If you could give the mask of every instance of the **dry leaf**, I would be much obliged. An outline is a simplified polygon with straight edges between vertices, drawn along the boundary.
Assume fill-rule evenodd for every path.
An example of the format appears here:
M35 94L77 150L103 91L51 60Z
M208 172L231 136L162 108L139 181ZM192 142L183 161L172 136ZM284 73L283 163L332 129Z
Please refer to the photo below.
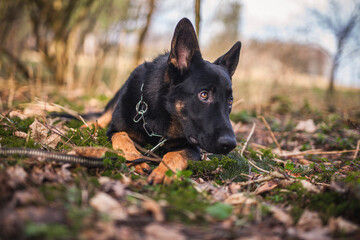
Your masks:
M317 129L315 125L313 120L311 119L307 119L309 120L301 121L299 122L295 128L295 130L300 131L304 131L308 133L314 133Z
M300 182L304 188L305 189L309 192L316 193L320 193L321 191L321 189L317 186L313 184L306 180L300 180Z
M271 205L270 210L273 214L274 218L275 218L280 222L284 224L284 225L288 227L292 225L293 225L293 220L290 215L286 213L286 212L279 208Z
M313 212L306 210L305 210L301 216L297 224L297 228L300 230L305 231L311 230L317 228L322 228L323 225L318 213L317 212Z
M102 213L106 214L111 218L115 220L123 220L127 218L127 213L121 204L112 197L109 195L103 192L98 192L90 201L90 205L98 211Z
M113 193L114 191L115 196L119 198L124 196L125 194L125 185L123 184L118 180L114 180L103 176L99 178L99 183L101 184L103 191L108 192L112 191Z
M347 234L353 233L359 229L359 226L341 217L336 217L338 218L331 217L328 224L330 231L333 233L339 232Z
M27 118L29 117L25 114L24 114L19 110L12 110L9 115L10 118L17 117L18 117L22 120L26 119Z
M31 136L34 141L38 143L46 145L52 148L55 148L60 140L61 140L61 137L57 134L54 133L49 136L48 135L49 130L35 118L34 122L29 126L31 130Z
M258 202L255 199L247 197L245 194L241 193L237 193L228 197L224 202L225 203L233 205L244 204L255 204Z
M278 184L275 180L272 180L268 181L263 184L256 189L255 194L258 195L263 193L266 192L270 191L278 186Z
M19 131L15 131L14 134L14 136L22 138L27 138L27 134L25 132Z
M160 224L153 223L148 225L145 228L146 240L170 240L168 239L175 240L185 240L186 238L179 230L173 227L160 225Z
M164 214L161 207L156 201L152 200L145 200L142 205L142 206L146 211L150 211L153 215L156 221L161 222L163 222L165 219Z
M300 159L299 162L301 164L307 166L311 165L313 162L305 159Z
M77 155L84 157L100 158L103 157L108 149L104 147L75 147L73 149Z
M27 174L25 170L21 167L17 165L14 167L9 167L6 172L10 178L8 183L12 188L16 188L19 185L25 184L27 176Z

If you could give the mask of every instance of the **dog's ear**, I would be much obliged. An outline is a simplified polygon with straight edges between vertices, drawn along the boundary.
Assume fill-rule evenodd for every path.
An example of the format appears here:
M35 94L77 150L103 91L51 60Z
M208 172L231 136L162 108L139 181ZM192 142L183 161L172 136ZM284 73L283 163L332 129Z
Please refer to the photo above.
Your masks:
M231 77L234 73L238 64L239 60L241 46L241 42L239 41L237 42L236 42L230 50L222 56L217 59L214 63L215 64L224 66L227 70Z
M180 20L175 29L171 44L171 49L168 60L168 64L171 64L175 66L175 68L179 69L182 74L186 70L187 70L194 55L197 54L201 55L199 46L195 31L189 19L185 18Z

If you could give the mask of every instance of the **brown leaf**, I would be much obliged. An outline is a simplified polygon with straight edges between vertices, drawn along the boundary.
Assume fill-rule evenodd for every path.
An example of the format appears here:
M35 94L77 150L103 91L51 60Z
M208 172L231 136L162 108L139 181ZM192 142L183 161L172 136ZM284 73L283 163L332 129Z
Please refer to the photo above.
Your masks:
M9 115L10 118L17 117L18 117L22 120L26 119L27 118L29 117L25 114L24 114L19 110L12 110Z
M14 134L14 136L22 138L27 138L27 134L25 132L19 131L15 131Z
M318 213L317 212L313 212L306 210L305 210L301 216L297 224L297 228L300 230L305 231L311 230L317 228L322 228L323 226L323 225Z
M8 174L10 178L8 184L13 188L15 188L19 185L25 184L27 176L27 175L26 171L21 167L17 165L14 167L12 166L7 169L7 174Z
M328 224L330 231L333 233L339 232L347 234L353 233L359 229L359 226L341 217L336 217L338 218L331 217Z
M49 130L41 123L35 118L34 122L29 126L31 130L31 136L34 141L38 143L46 145L52 148L55 148L60 140L61 140L61 136L58 136L60 135L54 133L49 136L48 135Z
M309 192L314 193L320 193L321 191L320 187L317 186L306 180L300 180L300 182L304 188L305 189Z
M155 223L154 223L147 225L145 228L146 240L169 240L167 239L176 240L185 240L186 238L180 231L179 229L173 227L167 226L166 227L162 225Z
M161 207L156 201L152 200L145 200L142 205L142 206L146 211L150 211L153 215L156 221L161 222L163 222L165 219L165 217Z
M301 121L299 122L295 128L295 130L300 131L304 131L308 133L314 133L317 129L317 127L315 125L313 120L311 119L307 119L309 120Z
M75 147L73 149L77 155L84 157L88 157L99 158L103 157L108 149L104 147Z
M102 213L107 214L111 219L118 220L123 220L127 218L127 213L122 205L115 199L109 195L103 192L98 192L90 201L90 205L98 211Z
M112 191L115 195L117 197L123 197L125 194L125 185L118 180L114 180L103 176L99 178L99 183L101 184L103 191L107 192L107 193Z
M225 203L233 205L244 204L255 204L258 202L255 199L247 197L244 193L237 193L228 197L224 202Z
M274 218L278 220L278 221L282 223L286 226L288 227L292 225L293 225L293 220L290 215L286 213L286 212L279 208L271 205L270 210L273 214Z
M263 184L256 189L255 194L258 195L263 193L266 192L270 191L278 186L278 185L277 181L273 180L269 180L271 181L268 181Z

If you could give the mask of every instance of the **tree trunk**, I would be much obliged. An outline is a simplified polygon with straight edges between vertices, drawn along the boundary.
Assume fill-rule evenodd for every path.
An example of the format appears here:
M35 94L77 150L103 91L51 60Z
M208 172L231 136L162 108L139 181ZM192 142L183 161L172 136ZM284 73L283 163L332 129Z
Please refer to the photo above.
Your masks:
M201 15L200 12L201 0L195 0L195 23L196 33L199 40L200 28Z
M142 30L139 37L137 45L137 49L135 55L134 67L135 67L140 64L143 53L144 42L149 28L150 27L153 14L155 7L155 0L149 0L149 7L147 16L146 20L146 24L144 28Z

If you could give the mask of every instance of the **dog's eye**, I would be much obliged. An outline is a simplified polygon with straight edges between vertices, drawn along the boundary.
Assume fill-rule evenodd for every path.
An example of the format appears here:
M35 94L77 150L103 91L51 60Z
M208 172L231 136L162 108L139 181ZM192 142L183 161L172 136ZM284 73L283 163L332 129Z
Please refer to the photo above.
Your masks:
M230 106L232 106L233 102L233 97L231 97L230 99L229 97L228 104Z
M199 93L199 98L202 100L206 100L204 101L208 100L209 96L209 93L206 91L202 91Z

